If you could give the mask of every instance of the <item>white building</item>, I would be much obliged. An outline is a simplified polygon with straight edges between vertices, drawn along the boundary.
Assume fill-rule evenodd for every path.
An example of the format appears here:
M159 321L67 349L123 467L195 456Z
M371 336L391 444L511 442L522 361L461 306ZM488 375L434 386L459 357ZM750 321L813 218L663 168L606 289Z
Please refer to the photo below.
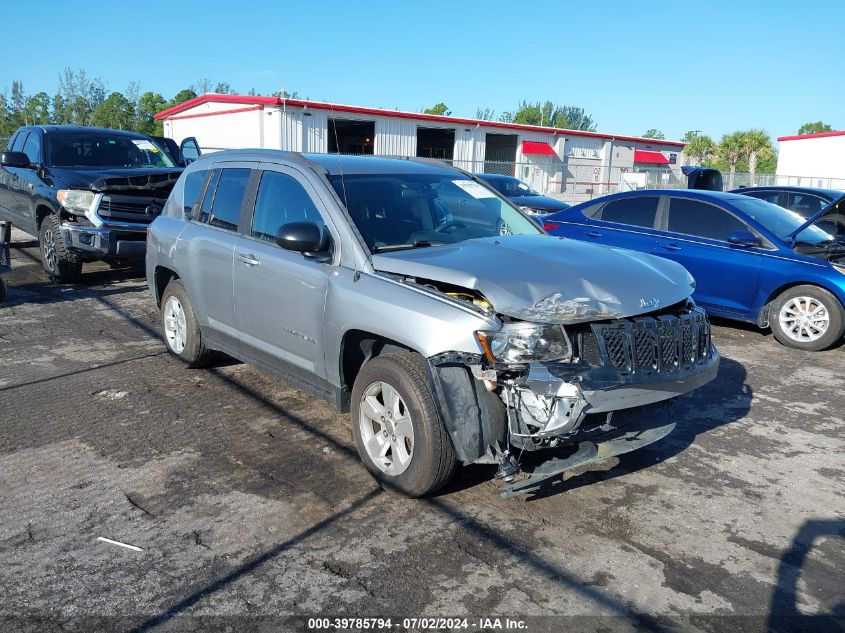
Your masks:
M282 100L277 97L205 94L155 115L164 122L164 135L179 142L186 137L196 137L205 151L250 147L321 153L369 154L435 158L451 161L455 166L474 172L503 173L515 175L539 191L574 200L627 188L658 186L682 182L681 173L683 143L626 136L353 106L295 99Z
M845 189L845 131L832 131L812 134L778 137L779 153L776 173L778 184L783 184L841 189Z

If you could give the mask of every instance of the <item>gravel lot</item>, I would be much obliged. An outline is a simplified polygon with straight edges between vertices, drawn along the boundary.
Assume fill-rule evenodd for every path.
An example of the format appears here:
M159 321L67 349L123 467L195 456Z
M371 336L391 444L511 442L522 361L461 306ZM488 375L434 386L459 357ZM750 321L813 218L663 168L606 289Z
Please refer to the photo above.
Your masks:
M724 359L718 379L672 407L678 428L662 442L569 476L541 496L501 500L490 467L465 467L445 492L427 500L408 500L375 487L354 453L346 419L325 403L247 365L224 361L211 370L187 370L168 356L158 336L157 308L147 293L141 270L92 266L80 286L50 285L41 271L35 242L16 232L8 298L0 314L0 630L138 630L177 631L308 630L308 617L393 617L394 630L403 630L402 618L469 615L468 630L498 630L480 618L511 617L530 631L593 630L708 631L845 630L845 402L844 347L816 354L788 350L754 329L719 323L713 333ZM139 552L96 540L100 536L143 548Z

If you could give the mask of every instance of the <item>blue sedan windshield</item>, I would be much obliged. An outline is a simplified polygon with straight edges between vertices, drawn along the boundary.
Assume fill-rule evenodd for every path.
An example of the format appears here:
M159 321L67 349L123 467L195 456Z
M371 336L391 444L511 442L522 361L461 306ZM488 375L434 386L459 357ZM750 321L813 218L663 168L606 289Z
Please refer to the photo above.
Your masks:
M757 199L749 197L741 200L732 199L729 203L750 217L755 220L783 241L787 243L791 242L791 234L806 222L805 218L794 212L773 204ZM816 226L812 225L798 235L798 240L803 242L816 243L828 242L834 240L833 236Z

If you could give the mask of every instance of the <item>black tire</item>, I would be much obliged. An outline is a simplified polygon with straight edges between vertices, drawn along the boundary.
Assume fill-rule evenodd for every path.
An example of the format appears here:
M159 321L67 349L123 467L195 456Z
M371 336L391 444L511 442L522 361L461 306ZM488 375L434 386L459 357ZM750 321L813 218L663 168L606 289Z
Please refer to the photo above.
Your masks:
M770 326L776 339L783 345L807 351L819 351L827 348L841 340L845 331L845 312L842 305L834 295L822 288L812 285L801 285L787 289L772 301L769 317ZM823 335L814 341L800 341L789 334L780 323L780 315L783 308L792 300L799 297L806 297L825 307L829 317L827 329Z
M39 244L43 268L49 277L56 283L70 283L78 281L81 275L82 267L82 262L78 256L69 251L60 230L60 225L58 217L52 214L44 217L39 230Z
M205 347L202 340L201 330L184 287L179 280L173 279L168 284L162 296L160 310L162 335L169 353L193 369L206 366L210 363L213 352ZM177 302L184 315L184 347L179 351L176 342L168 336L167 312L171 304L171 297Z
M352 435L361 460L372 475L383 487L398 491L411 497L419 497L434 492L448 482L456 470L457 462L451 440L441 420L433 395L424 359L417 353L401 351L377 356L364 364L355 380L351 398ZM362 401L369 388L379 382L384 383L395 389L407 408L414 434L410 461L405 471L395 475L388 474L376 465L366 449L362 428Z

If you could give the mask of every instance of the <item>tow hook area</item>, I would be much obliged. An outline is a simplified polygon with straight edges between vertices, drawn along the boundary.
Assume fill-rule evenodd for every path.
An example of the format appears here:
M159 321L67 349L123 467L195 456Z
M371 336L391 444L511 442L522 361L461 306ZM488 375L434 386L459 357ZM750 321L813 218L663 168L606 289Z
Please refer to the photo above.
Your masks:
M675 422L671 422L669 410L663 406L657 410L651 406L642 410L626 412L628 415L644 417L641 421L633 421L625 424L624 428L616 429L579 443L574 453L563 458L553 458L538 465L530 472L526 472L520 477L511 476L511 484L503 488L500 494L504 498L511 498L518 495L536 492L566 471L636 450L660 440L670 433L676 426ZM606 425L599 430L610 427Z

